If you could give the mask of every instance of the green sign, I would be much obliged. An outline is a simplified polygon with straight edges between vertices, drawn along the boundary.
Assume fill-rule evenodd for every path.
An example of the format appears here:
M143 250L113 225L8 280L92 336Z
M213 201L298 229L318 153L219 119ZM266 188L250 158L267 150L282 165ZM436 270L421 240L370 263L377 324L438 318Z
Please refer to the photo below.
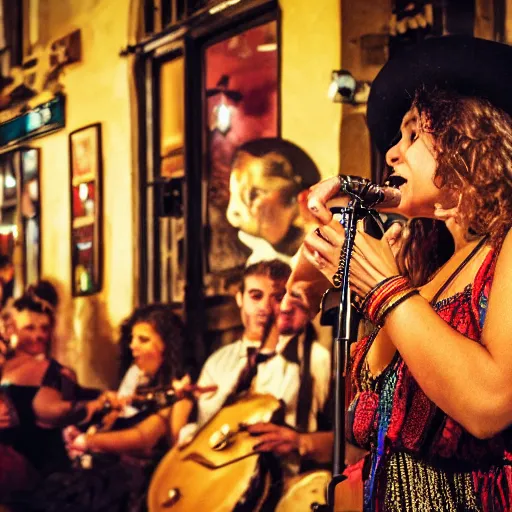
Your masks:
M65 127L65 97L62 95L58 95L50 101L40 105L10 120L0 124L0 147L13 143L36 137L59 129Z

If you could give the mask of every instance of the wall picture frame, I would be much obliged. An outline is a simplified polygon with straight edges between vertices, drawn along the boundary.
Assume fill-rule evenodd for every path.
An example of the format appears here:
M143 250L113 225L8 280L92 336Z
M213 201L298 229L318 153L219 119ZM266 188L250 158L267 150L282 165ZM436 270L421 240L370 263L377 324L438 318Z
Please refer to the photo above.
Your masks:
M100 292L102 285L102 174L103 170L102 153L101 123L94 123L75 130L69 134L70 197L70 221L72 296L79 296L91 295Z

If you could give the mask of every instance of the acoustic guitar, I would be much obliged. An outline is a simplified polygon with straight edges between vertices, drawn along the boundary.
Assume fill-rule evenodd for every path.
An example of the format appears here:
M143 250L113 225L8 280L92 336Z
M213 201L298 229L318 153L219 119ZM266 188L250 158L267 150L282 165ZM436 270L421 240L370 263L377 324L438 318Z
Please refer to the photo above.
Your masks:
M220 512L237 512L273 510L281 493L281 479L279 462L271 455L254 452L253 447L258 441L247 432L246 425L261 422L275 421L277 416L282 413L281 403L273 395L253 394L246 396L223 408L207 423L199 430L191 442L183 447L174 447L163 459L153 475L148 492L148 504L149 512L187 512L195 511Z

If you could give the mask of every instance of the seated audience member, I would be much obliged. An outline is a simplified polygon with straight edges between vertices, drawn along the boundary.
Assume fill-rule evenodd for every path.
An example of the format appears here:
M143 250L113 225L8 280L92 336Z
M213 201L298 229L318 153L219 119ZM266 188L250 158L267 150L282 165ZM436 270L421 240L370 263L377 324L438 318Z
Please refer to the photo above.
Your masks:
M75 427L65 429L68 453L77 463L72 471L56 473L45 479L29 498L19 497L8 504L17 512L36 512L49 510L72 510L78 512L97 512L105 510L119 512L144 510L145 492L153 469L160 458L174 442L178 432L188 419L193 404L191 400L183 399L148 416L148 411L126 406L121 412L122 420L114 422L112 431L103 431L91 427L85 434ZM184 374L183 353L183 328L180 320L167 304L153 304L139 308L122 324L121 344L131 352L123 358L128 369L120 387L121 401L128 400L143 387L159 386L180 388L190 382L189 376Z
M53 327L55 322L54 309L56 302L56 294L48 293L52 289L50 284L43 282L31 288L13 303L14 335L10 338L16 341L12 357L8 358L3 367L1 385L5 400L9 403L10 421L0 432L0 438L2 443L10 446L25 457L34 468L43 474L55 470L67 467L69 463L63 443L59 423L70 413L72 401L77 399L80 388L76 383L73 372L48 356ZM50 422L39 416L35 403L42 386L55 385L54 393L57 401L67 400L67 409L62 411L61 417L54 416L54 421ZM87 408L86 414L90 414L101 405L99 400L93 400Z
M179 389L190 382L189 376L185 374L182 354L184 342L183 337L183 327L181 321L167 304L152 304L137 309L122 325L121 344L127 345L128 335L130 340L129 344L130 354L124 354L124 364L129 367L123 379L118 392L119 397L128 399L137 393L139 387L172 387ZM115 432L102 432L83 434L70 434L71 450L80 452L95 451L120 453L141 451L146 453L151 451L160 439L165 436L168 443L172 446L180 429L188 420L193 404L191 400L185 399L177 402L173 405L147 417L147 413L129 405L124 408L120 416L125 420L116 422L115 428L123 430ZM132 428L125 428L133 425L137 425Z

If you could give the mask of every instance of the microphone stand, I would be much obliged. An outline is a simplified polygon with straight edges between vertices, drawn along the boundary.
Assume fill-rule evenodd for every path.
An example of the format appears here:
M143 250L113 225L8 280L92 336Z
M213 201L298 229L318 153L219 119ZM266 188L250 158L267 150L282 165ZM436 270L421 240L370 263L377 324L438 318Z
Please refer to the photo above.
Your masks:
M335 283L336 288L327 290L321 305L325 305L326 295L333 292L340 293L339 304L335 320L332 324L334 329L333 348L334 402L334 438L332 478L327 487L327 505L321 505L315 502L311 507L314 512L332 512L334 508L335 487L347 477L343 475L345 467L345 398L346 382L350 367L350 345L353 340L350 339L351 323L351 306L349 280L350 270L350 263L355 239L358 220L365 218L370 212L363 204L359 197L353 195L347 207L332 207L330 211L334 214L340 213L342 217L340 222L345 229L345 242L341 250L339 270L336 275L340 278ZM327 324L322 317L322 323ZM327 313L323 310L323 316Z

